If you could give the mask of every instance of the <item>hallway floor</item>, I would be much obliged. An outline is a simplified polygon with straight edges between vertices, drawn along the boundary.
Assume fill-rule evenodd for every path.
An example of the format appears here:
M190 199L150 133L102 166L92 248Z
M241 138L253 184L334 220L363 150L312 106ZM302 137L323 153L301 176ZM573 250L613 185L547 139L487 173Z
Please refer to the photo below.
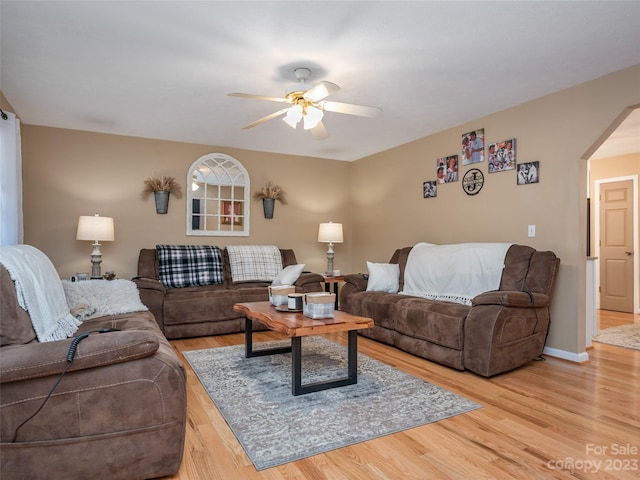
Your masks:
M636 314L605 310L597 310L596 315L598 330L602 330L606 328L635 323L640 324L640 315Z

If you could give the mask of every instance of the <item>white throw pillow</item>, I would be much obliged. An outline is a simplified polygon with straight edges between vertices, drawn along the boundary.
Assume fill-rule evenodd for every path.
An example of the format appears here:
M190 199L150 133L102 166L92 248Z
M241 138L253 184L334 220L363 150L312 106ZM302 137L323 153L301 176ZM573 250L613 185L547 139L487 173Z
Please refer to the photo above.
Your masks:
M397 293L399 289L399 264L372 263L367 261L367 265L369 276L366 291L378 291L390 293Z
M284 268L276 277L271 284L275 286L284 285L293 285L300 275L306 264L298 264L296 265L290 265Z

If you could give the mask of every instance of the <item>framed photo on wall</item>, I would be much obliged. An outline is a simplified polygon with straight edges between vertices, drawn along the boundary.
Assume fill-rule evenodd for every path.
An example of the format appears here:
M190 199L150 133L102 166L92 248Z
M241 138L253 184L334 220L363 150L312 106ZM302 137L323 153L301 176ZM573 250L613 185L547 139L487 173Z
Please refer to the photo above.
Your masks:
M523 163L517 165L517 185L523 185L528 184L539 183L539 179L540 169L539 161Z
M436 181L426 181L424 182L423 183L423 198L432 198L437 197L437 185Z
M484 129L478 129L466 133L462 135L461 153L463 166L478 163L484 161Z
M511 139L489 144L487 148L488 152L488 172L491 173L516 169L516 159L515 138Z
M437 183L441 184L453 182L458 181L458 155L452 155L436 159L436 171Z

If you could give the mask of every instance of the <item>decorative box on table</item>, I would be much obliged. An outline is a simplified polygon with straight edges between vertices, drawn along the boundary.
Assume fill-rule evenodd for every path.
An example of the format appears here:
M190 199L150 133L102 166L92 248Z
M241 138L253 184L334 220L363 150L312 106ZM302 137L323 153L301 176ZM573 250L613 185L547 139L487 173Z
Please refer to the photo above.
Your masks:
M283 285L281 286L268 286L269 296L269 300L272 305L277 306L288 305L288 294L295 293L295 286Z
M326 318L334 318L335 312L335 294L331 293L308 293L304 295L303 302L303 314L308 317L315 319Z

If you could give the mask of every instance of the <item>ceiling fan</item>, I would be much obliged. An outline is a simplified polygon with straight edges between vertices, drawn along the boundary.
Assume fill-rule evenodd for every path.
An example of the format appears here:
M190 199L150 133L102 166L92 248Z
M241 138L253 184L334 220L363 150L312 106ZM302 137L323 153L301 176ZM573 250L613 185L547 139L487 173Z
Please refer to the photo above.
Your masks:
M324 112L333 112L371 118L379 116L382 112L380 108L323 100L328 96L341 90L336 84L326 81L322 81L314 85L307 83L311 72L309 68L296 68L294 72L298 82L288 87L285 91L285 97L276 97L238 93L231 93L227 95L231 96L262 100L289 104L291 105L259 119L243 127L243 129L251 128L272 119L285 115L283 121L295 129L302 119L304 130L310 130L313 136L318 140L327 138L328 134L322 122Z

